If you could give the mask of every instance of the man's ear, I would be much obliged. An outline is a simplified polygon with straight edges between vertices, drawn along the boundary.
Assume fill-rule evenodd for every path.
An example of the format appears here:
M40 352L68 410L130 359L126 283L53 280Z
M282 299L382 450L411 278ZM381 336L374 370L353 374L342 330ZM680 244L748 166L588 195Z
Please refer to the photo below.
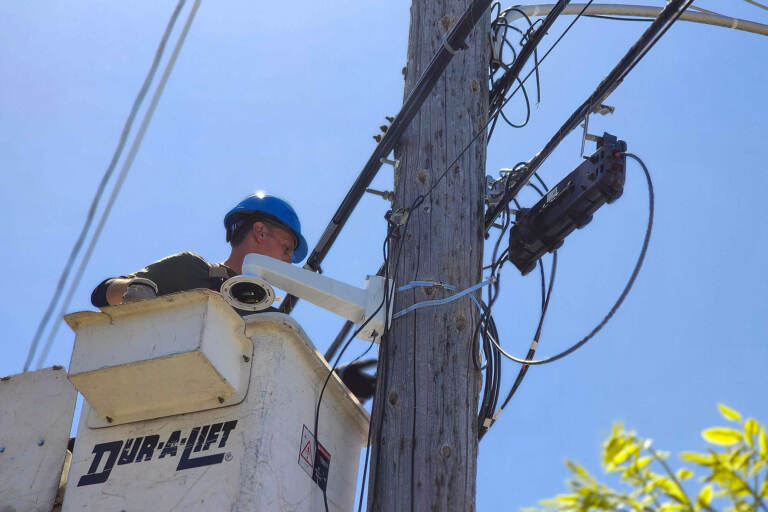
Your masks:
M256 242L259 244L264 237L266 232L266 227L264 223L260 221L256 221L252 224L251 232Z

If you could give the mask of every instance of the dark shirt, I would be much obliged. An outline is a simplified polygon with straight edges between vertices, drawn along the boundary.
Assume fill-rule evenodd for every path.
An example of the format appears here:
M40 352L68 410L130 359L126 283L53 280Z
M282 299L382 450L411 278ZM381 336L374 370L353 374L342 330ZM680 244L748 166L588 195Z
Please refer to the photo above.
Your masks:
M222 264L216 263L210 264L198 255L190 252L183 252L164 258L136 272L121 277L126 278L139 277L149 279L158 286L158 296L195 289L204 288L210 289L218 292L223 282L232 277L238 275L234 270ZM91 295L91 303L97 307L107 307L106 290L112 278L108 278L98 285ZM234 309L242 316L255 313L253 312ZM269 308L274 312L274 308Z

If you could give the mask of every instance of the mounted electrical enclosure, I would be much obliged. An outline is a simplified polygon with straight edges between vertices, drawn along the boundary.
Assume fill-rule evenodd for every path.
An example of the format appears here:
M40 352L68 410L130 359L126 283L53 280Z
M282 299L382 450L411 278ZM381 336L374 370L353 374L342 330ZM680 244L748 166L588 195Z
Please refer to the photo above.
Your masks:
M265 289L265 282L332 312L356 324L367 322L365 326L356 336L361 339L378 342L387 322L385 311L392 309L383 306L385 286L391 286L391 282L382 276L367 276L365 287L361 289L305 269L260 254L247 254L242 267L243 274L230 279L222 285L222 293L233 306L240 308L247 307L234 291L239 287L244 290L244 285L251 284L252 288L243 294L247 297L255 297L254 301L262 305L269 296L275 294L269 289Z
M598 141L597 151L583 162L555 186L530 209L521 209L517 214L515 224L510 231L509 260L525 275L533 269L541 256L560 247L567 236L576 228L581 228L591 221L593 215L604 203L611 203L622 195L625 181L626 158L623 154L627 148L626 143L609 134L605 133Z
M102 324L100 315L73 323L81 350L100 345L120 351L126 342L141 347L122 359L136 360L119 375L125 387L135 387L137 397L97 395L101 406L121 412L123 399L155 401L152 395L165 393L164 386L180 391L176 398L192 404L185 396L202 393L189 387L204 381L224 391L225 372L236 373L229 363L248 369L244 398L236 404L233 399L213 409L210 403L198 400L198 409L178 414L94 428L86 421L94 413L88 393L80 419L62 512L102 511L181 510L187 512L228 510L249 511L288 510L298 512L325 510L325 497L331 512L346 512L353 508L360 455L367 438L368 414L335 374L314 347L300 326L289 316L273 311L239 318L219 294L208 290L197 290L107 309L113 321ZM186 358L183 373L157 359ZM319 410L317 446L314 437L315 411ZM219 349L233 358L218 363ZM222 367L216 384L211 366ZM318 406L319 393L327 381L322 401ZM147 364L141 373L129 367ZM194 357L180 354L206 352Z
M206 290L196 290L118 306L102 308L102 312L83 312L67 315L64 319L77 334L69 370L69 380L87 400L94 412L88 419L88 425L100 427L226 406L243 400L247 387L251 365L243 360L249 359L252 351L251 341L244 335L244 321L216 294Z

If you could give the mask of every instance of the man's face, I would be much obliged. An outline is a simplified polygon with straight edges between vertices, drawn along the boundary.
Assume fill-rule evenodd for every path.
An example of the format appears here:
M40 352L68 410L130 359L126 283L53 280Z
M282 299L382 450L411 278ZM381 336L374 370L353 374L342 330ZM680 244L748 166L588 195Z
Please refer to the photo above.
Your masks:
M254 223L255 236L257 237L258 245L257 253L281 260L288 263L292 263L292 258L295 245L294 237L287 231L279 227L259 222Z

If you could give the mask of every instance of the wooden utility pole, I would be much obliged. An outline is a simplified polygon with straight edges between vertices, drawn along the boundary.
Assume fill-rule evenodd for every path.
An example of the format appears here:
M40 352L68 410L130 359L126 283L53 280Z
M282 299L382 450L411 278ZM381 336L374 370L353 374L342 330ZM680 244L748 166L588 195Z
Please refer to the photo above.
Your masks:
M449 304L419 309L393 321L389 337L381 341L378 380L371 427L372 456L368 503L370 511L474 511L477 449L477 403L481 377L474 366L472 354L474 327L479 314L468 296ZM397 265L396 288L414 280L440 281L464 289L481 281L486 141L484 132L416 209L412 210L406 231L403 225L392 240L389 264L390 276ZM488 114L489 13L484 14L467 40L467 48L458 51L394 151L400 164L395 173L395 199L392 210L408 209L420 195L425 195L455 157L485 125ZM405 88L407 96L443 41L446 34L468 6L470 0L412 0ZM418 302L453 295L439 286L402 291L395 296L393 312Z

